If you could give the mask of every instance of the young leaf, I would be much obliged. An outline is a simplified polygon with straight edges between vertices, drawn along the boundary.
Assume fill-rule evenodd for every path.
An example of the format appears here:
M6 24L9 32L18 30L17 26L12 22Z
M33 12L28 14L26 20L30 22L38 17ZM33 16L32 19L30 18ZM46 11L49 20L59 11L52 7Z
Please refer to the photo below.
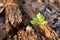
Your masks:
M44 21L44 16L40 13L38 13L36 17L38 18L40 22Z
M41 20L42 16L41 13L39 13L35 16L40 20Z
M41 17L40 22L44 21L44 16L42 16L42 19Z
M45 25L49 22L45 21L44 21L40 24Z
M31 24L36 24L40 23L40 25L45 25L49 22L48 21L44 21L44 17L45 18L41 13L38 13L35 18L34 17L32 21L31 22L30 20Z
M31 24L35 24L33 20L29 22L31 22Z
M38 20L39 22L38 18L33 18L33 20L29 22L31 22L31 24L38 24Z
M42 19L44 19L43 15L40 13L39 12L36 16L39 20L40 21Z

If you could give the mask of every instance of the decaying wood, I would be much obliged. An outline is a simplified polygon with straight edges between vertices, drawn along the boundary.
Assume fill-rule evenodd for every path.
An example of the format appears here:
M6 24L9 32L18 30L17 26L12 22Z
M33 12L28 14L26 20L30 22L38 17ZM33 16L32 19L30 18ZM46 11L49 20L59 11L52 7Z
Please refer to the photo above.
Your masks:
M7 37L6 34L7 36L5 28L5 24L1 22L0 23L0 40L2 40Z
M60 0L54 0L56 5L57 5L58 8L60 8Z
M1 33L0 32L1 40L4 38L5 35L6 35L6 31L7 31L7 33L9 33L9 31L11 32L10 30L12 30L12 31L16 29L13 29L14 28L18 29L18 27L17 26L20 25L20 27L22 27L21 25L23 25L23 26L27 26L28 24L30 25L29 23L30 23L30 20L33 19L34 17L36 17L37 11L36 12L33 10L32 6L28 5L28 4L21 4L21 1L20 0L6 0L6 2L3 3L0 5L0 7L2 7L2 9L0 9L0 13L2 13L3 10L5 10L5 24L7 25L5 27L6 27L6 31L5 30L3 30L4 28L3 26L1 27L1 25L0 25L0 29L1 31L0 31ZM31 27L25 27L25 29L19 30L19 31L17 30L18 32L16 32L16 34L14 34L14 36L13 36L13 40L20 40L21 39L21 40L59 40L59 38L58 35L56 33L53 29L51 29L49 26L44 26L39 28L39 30L38 30L38 26L35 26L35 25L31 26ZM53 3L55 2L55 0L52 0L52 1L51 0L49 4L50 7L54 8L57 11L60 12L60 10L59 10L60 9L54 6L54 4L51 4L51 2ZM41 0L37 0L39 3L43 4L43 2ZM48 0L45 0L46 4L48 4ZM24 22L26 20L26 22L28 21L28 24ZM46 5L44 6L44 9ZM16 1L17 3L14 2ZM21 6L22 8L19 7ZM21 20L23 19L24 21ZM22 24L20 25L21 22ZM37 5L36 7L38 7ZM21 11L20 9L22 9ZM49 11L51 13L51 11ZM31 27L33 27L32 29ZM37 31L37 33L35 31ZM27 24L27 25L24 24ZM4 3L6 3L4 4ZM22 16L24 16L22 17ZM23 0L24 1L24 0ZM19 1L20 1L20 2ZM59 1L60 2L60 1ZM60 3L59 3L60 4ZM33 6L34 7L34 6ZM60 6L59 6L60 7ZM39 8L38 8L39 9ZM23 13L24 12L24 13ZM27 18L26 18L27 17ZM59 18L60 19L60 18ZM22 23L23 22L23 23ZM39 25L40 26L40 25ZM3 35L2 35L3 34Z
M48 4L57 11L60 12L59 8L54 5L50 3Z
M44 33L43 35L49 40L59 40L59 37L58 36L53 29L52 29L48 26L43 26L41 27L40 25L40 29L41 31L39 32Z
M36 14L35 13L31 8L30 6L26 4L26 5L23 6L24 12L26 12L26 14L27 14L33 19L34 18Z
M18 40L17 37L17 36L16 34L13 38L13 40Z
M37 36L33 29L29 30L31 29L29 29L25 31L24 30L20 30L18 31L18 35L19 37L18 36L19 40L37 40ZM30 28L31 28L31 27L30 26Z
M18 4L17 5L13 5L13 3L10 3L10 5L6 5L5 10L6 8L6 13L5 18L6 16L6 29L7 33L11 28L9 25L13 25L11 26L16 27L16 25L20 24L22 21L22 16L21 12L19 8L19 6L17 6ZM9 0L8 2L10 2ZM11 24L9 24L9 23L10 23Z
M43 34L45 38L46 36L47 40L59 40L58 36L57 35L53 29L50 28L49 26L46 26L45 28L43 27L41 28L40 32L41 32L41 34ZM24 10L31 18L34 18L35 17L35 15L32 16L31 13L32 12L32 14L35 14L34 10L33 12L31 11L32 10L31 7L28 5L23 6L24 7ZM59 10L57 10L58 8L55 7L53 4L53 8L59 12L60 12ZM43 34L44 32L45 34ZM42 32L41 31L42 30ZM51 6L51 5L50 5ZM31 10L30 9L31 9ZM33 12L34 12L34 13ZM48 34L49 34L49 35Z
M46 26L44 29L43 26L40 31L42 35L42 33L45 33L45 34L43 34L47 38L47 40L59 40L59 39L58 37L54 30L52 30L49 26ZM27 6L26 7L24 6L25 7L24 10L26 13L30 13L30 9L28 8L29 6L28 7ZM30 17L30 14L29 14ZM26 7L27 7L27 8ZM34 17L34 16L33 16ZM32 17L31 17L32 18ZM41 31L42 30L42 31ZM49 35L48 35L49 34Z
M42 3L42 0L36 0L40 3Z

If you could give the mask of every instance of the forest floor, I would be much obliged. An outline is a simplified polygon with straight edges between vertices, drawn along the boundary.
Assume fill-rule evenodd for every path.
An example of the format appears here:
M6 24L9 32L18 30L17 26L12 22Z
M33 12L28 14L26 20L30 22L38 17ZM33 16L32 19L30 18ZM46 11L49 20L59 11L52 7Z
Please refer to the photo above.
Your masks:
M45 1L41 0L43 1L39 0L0 0L0 40L60 40L60 0L54 0L50 1L46 0ZM38 25L33 23L33 25L30 21L34 19L38 13L42 14L44 17L44 22L46 20L48 22L47 25L39 25L42 23L38 24ZM36 22L36 21L37 20L33 21ZM38 18L42 15L39 16L38 14L39 17Z

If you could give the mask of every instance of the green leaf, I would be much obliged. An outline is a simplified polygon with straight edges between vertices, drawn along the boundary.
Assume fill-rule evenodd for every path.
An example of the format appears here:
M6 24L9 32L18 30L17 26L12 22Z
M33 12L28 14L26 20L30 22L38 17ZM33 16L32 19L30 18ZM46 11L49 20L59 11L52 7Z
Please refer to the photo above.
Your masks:
M48 21L44 21L40 24L45 25L49 22Z
M42 16L42 19L41 17L40 22L44 21L44 16Z
M39 20L38 19L38 18L33 18L33 19L37 24Z
M31 24L35 24L33 20L29 22L31 22Z
M33 18L33 20L29 22L31 22L31 24L38 24L38 20L39 22L38 18Z
M44 16L40 13L39 12L36 16L39 20L40 22L44 21Z
M38 13L35 18L32 19L34 20L29 21L32 23L30 24L35 24L35 25L39 23L40 21L40 25L45 25L49 22L48 21L44 21L44 17L45 18L41 13Z
M41 13L39 13L35 16L40 20L42 16Z

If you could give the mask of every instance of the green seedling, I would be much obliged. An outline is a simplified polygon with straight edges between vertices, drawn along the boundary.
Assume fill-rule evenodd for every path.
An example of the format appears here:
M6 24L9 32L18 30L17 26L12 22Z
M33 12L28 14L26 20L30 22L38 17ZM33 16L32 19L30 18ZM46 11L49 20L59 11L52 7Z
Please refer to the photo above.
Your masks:
M47 23L49 22L44 20L45 17L40 13L38 13L35 18L32 19L34 20L29 21L32 23L30 24L35 24L36 25L40 23L40 25L47 25Z

